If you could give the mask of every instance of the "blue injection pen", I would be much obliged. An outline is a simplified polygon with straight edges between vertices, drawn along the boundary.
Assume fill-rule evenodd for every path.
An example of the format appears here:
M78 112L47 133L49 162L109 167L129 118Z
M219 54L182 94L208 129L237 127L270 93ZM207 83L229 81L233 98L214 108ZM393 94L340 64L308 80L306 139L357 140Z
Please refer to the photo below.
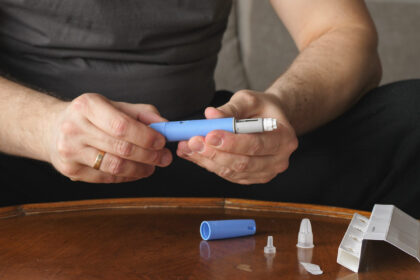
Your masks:
M187 140L195 136L206 136L211 130L223 130L235 133L255 133L275 130L277 127L276 119L270 118L257 118L236 120L235 118L221 118L217 119L205 119L195 120L177 121L153 123L149 126L154 129L166 137L167 141L171 142L176 141Z

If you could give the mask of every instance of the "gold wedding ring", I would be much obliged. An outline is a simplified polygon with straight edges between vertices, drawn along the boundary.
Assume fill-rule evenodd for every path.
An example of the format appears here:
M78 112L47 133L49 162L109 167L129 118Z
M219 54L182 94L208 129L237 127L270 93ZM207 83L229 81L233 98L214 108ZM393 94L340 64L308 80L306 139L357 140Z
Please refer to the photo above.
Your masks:
M93 168L97 170L99 170L100 167L104 156L106 152L100 151L99 152L97 155Z

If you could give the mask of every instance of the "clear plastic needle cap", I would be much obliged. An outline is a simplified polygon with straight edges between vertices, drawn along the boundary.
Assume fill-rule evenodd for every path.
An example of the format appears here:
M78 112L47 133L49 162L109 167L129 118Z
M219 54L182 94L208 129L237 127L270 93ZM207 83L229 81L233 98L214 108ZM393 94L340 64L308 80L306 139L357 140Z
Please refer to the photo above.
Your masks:
M298 240L297 247L304 248L312 248L314 247L313 240L313 236L311 224L309 219L305 218L306 219L302 219L298 236Z
M267 246L264 247L264 253L267 254L272 254L276 253L276 247L273 246L273 238L272 236L268 236L267 241Z

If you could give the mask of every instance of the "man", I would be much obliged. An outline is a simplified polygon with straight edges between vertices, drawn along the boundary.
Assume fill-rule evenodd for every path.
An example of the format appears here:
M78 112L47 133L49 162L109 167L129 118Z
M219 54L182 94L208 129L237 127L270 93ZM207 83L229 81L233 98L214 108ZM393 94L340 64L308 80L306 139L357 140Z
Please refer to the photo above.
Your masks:
M359 157L349 165L346 157L337 160L336 155L358 154L360 146L347 146L352 137L362 137L366 125L354 128L349 120L361 114L357 112L341 120L332 121L347 111L380 82L381 69L377 51L377 34L363 0L297 0L271 0L273 7L290 32L300 51L299 55L287 70L264 92L245 90L237 92L229 99L222 93L214 93L213 71L231 3L225 0L157 1L52 1L48 0L19 2L3 0L1 6L1 66L8 79L0 79L0 151L17 157L3 156L2 167L8 174L3 204L27 202L139 195L204 196L236 196L276 200L319 203L358 208L366 208L377 202L386 202L389 194L394 192L398 185L396 181L381 190L375 189L376 180L364 181L361 174L348 178L345 172L363 165L364 157ZM265 117L276 118L280 128L273 133L236 135L221 131L213 131L205 137L196 137L179 143L174 156L162 135L147 126L154 122L198 117L204 111L207 118L234 116L238 118ZM403 210L420 211L412 202L420 193L408 187L414 197L394 199ZM382 169L381 180L387 176L387 166L372 167L372 174ZM330 162L335 160L343 175L334 174ZM47 165L21 157L49 163L64 176L58 175ZM317 159L311 154L326 150L323 158ZM101 183L125 183L117 185L87 184L82 182ZM393 142L384 148L391 149L399 146ZM361 177L364 185L353 186ZM374 164L380 164L386 158L377 158ZM368 155L370 147L365 147L364 156ZM338 139L344 130L346 139ZM33 191L33 183L42 186ZM248 188L240 185L259 184ZM366 137L370 142L377 138Z

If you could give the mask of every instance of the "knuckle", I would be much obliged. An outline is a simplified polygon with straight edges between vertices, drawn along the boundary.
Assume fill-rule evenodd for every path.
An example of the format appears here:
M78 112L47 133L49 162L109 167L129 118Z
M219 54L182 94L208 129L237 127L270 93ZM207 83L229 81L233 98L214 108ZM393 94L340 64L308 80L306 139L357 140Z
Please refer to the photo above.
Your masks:
M247 170L248 170L250 163L250 158L248 157L242 157L242 158L236 161L235 160L234 166L234 170L238 172L243 172Z
M214 160L215 160L217 156L217 151L213 149L209 149L211 150L209 151L207 157L209 158L207 159Z
M279 154L283 152L284 152L284 148L283 145L282 145L279 143L274 143L276 144L272 145L270 150L272 154Z
M155 146L155 142L157 142L161 140L158 136L155 136L155 133L144 133L143 138L143 144L145 148L150 148Z
M142 178L146 178L151 176L154 172L155 171L155 167L153 166L148 166L143 173L143 174Z
M77 124L73 123L75 122L69 121L66 121L62 122L59 128L60 134L65 136L69 136L76 135L79 129L77 125Z
M60 166L58 170L64 175L68 177L75 178L77 178L80 168L73 164L64 164Z
M217 172L217 176L218 174L219 176L224 178L228 178L232 175L233 171L233 170L227 167L222 166Z
M56 145L56 149L58 153L60 156L65 158L69 157L74 154L75 149L74 144L72 146L72 143L71 139L73 139L75 135L77 135L79 130L78 126L73 122L70 121L66 121L62 123L61 124L58 129L59 131L59 135L57 139Z
M76 111L80 112L84 112L87 106L87 98L83 95L80 96L74 99L71 103L71 108L75 110Z
M285 142L280 142L280 140L277 144L276 142L272 148L272 153L276 155L280 158L283 158L285 156L290 156L293 151L293 146L296 144L289 142L291 141ZM281 157L282 155L283 157Z
M84 93L71 101L70 109L83 114L87 112L90 103L98 101L101 96L101 95L94 93Z
M289 161L284 161L278 165L277 170L278 173L282 173L288 169L289 165Z
M256 155L260 153L264 149L264 145L261 139L262 138L257 137L253 138L255 139L252 143L249 148L249 153L252 155Z
M122 156L128 157L129 156L132 154L134 146L130 143L129 142L117 139L114 143L114 149L116 153Z
M99 98L103 98L100 94L94 93L85 93L80 96L81 97L85 98L88 102L92 100L98 100Z
M155 106L151 104L145 104L144 107L145 110L148 111L156 113L158 113L158 111L156 107L157 106Z
M56 144L56 148L58 155L62 158L69 158L73 155L74 151L72 147L68 142L68 140L64 137L60 137L57 142Z
M161 161L164 155L164 153L156 151L150 151L149 158L146 160L148 161L155 164L159 164Z
M239 97L245 101L248 104L252 106L256 106L259 102L259 99L257 95L251 91L247 90L241 90L237 92L238 97Z
M129 120L126 118L128 117L120 116L113 119L112 120L110 125L111 127L112 134L117 137L124 137L127 133L129 125Z
M297 138L294 138L291 142L290 140L289 148L291 152L292 150L292 152L296 150L298 147L299 146Z
M71 103L71 108L78 112L86 112L88 105L93 96L93 94L85 93L75 98Z
M118 157L113 157L115 156L111 157L110 157L108 161L109 170L110 174L115 175L121 174L123 170L124 160Z

